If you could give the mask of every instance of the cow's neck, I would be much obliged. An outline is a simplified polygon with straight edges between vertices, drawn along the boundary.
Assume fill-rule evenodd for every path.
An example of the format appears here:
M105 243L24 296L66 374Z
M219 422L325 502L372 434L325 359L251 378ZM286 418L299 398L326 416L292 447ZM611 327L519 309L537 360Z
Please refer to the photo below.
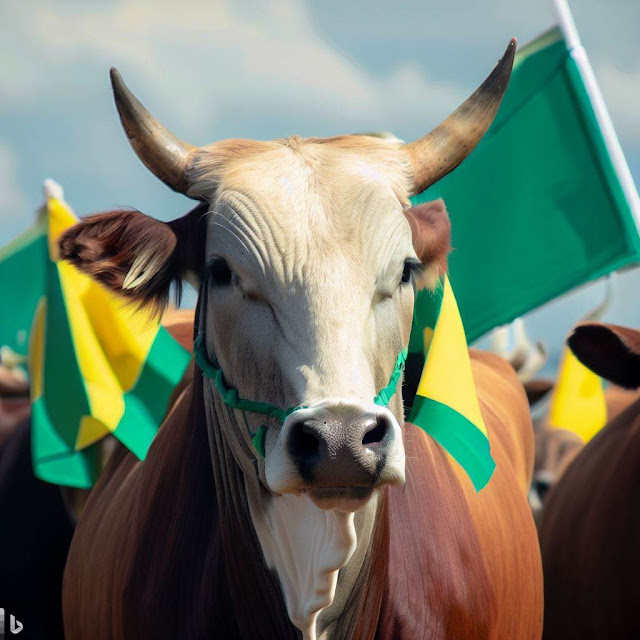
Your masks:
M252 519L267 566L277 573L289 617L302 632L305 640L324 636L331 637L331 629L344 611L348 596L357 590L358 580L365 566L372 539L378 505L376 498L355 514L321 510L306 496L269 496L257 483L249 481L253 486L248 493Z
M276 625L271 632L282 638L299 636L289 621L293 621L305 638L371 637L376 626L382 593L388 532L385 495L377 496L367 505L354 514L320 510L305 496L274 496L268 493L260 481L251 457L242 455L242 443L233 439L239 428L233 411L220 402L217 395L205 393L205 406L218 501L229 545L224 551L230 592L253 608L264 609L262 614ZM270 637L265 631L270 622L265 619L263 628L256 629L251 617L244 614L238 622L241 634L248 637ZM240 562L228 560L242 556Z

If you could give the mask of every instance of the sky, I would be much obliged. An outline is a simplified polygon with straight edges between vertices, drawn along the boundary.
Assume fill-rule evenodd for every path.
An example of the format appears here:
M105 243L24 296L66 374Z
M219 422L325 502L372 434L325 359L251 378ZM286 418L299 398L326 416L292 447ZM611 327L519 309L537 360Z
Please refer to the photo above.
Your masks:
M169 190L143 167L130 149L116 116L108 80L108 67L116 65L133 91L167 127L192 144L201 145L229 137L269 139L291 135L330 135L360 131L390 130L407 141L424 135L477 87L515 34L522 45L554 23L550 0L421 0L349 0L181 0L0 0L0 247L28 226L40 202L42 179L51 177L63 185L67 200L79 215L129 205L166 221L187 211L191 202ZM640 44L640 3L636 0L572 0L572 11L636 182L640 182ZM531 313L526 323L531 337L542 340L555 356L572 324L603 298L603 284L595 283ZM640 327L640 269L617 276L614 304L605 319Z

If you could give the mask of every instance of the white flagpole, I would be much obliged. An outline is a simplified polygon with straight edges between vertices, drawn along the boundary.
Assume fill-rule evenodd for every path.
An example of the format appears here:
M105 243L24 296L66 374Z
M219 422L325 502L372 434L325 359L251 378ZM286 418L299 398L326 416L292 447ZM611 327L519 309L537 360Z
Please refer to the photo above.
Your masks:
M606 147L637 227L640 233L640 198L628 165L616 134L614 127L585 50L580 40L567 0L553 0L554 8L559 27L567 44L571 56L574 60L580 73L594 110L595 115L604 139Z

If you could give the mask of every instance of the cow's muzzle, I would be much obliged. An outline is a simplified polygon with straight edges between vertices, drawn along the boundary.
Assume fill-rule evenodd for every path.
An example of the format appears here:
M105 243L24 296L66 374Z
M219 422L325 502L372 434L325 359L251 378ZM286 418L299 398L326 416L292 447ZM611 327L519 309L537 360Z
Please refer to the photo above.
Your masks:
M318 506L325 509L335 508L352 511L363 505L369 498L376 487L387 484L404 484L404 450L401 431L397 420L389 410L380 406L333 400L296 411L287 418L272 450L268 453L266 463L266 479L271 490L277 493L298 493L306 491Z

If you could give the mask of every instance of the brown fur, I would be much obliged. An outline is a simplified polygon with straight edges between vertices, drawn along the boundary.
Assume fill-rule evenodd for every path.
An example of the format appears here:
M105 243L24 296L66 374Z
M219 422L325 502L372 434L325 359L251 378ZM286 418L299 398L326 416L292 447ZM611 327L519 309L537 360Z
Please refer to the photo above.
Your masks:
M637 503L637 492L640 485L640 401L637 401L600 431L576 458L553 489L546 503L540 530L540 537L545 576L545 638L579 639L632 638L640 635L640 618L637 605L640 595L638 541L640 537L640 516Z
M541 502L532 504L537 519L541 517L541 510L550 487L560 479L570 464L584 447L583 439L571 431L548 425L548 415L546 414L534 421L535 447L534 485ZM638 391L632 391L610 384L604 391L607 421L611 421L640 397ZM554 380L536 379L526 382L524 385L530 405L534 405L551 394L555 385ZM583 338L588 334L582 334ZM606 349L602 353L607 354Z
M535 472L544 472L553 476L556 481L560 478L570 463L584 446L584 440L571 431L541 423L534 426L536 438L536 451ZM613 386L605 389L605 399L607 420L610 422L639 398L638 392L626 390Z
M628 390L611 384L605 391L605 399L607 410L607 417L608 421L612 421L616 417L640 397L640 390Z
M451 245L451 223L443 200L438 200L421 204L404 211L411 228L414 248L419 259L425 264L433 264L437 266L440 273L445 273L447 269L447 260Z
M202 381L198 374L192 390L185 392L163 425L144 463L122 450L114 455L91 497L72 544L64 585L66 638L241 638L296 638L299 634L289 622L276 580L265 568L247 509L240 472L219 436L211 445L221 467L212 467L203 412ZM410 424L406 426L407 484L404 489L386 490L367 567L335 637L395 639L400 638L539 638L541 619L541 574L534 529L524 496L532 468L533 445L524 396L507 364L484 354L473 353L473 366L498 468L492 482L478 495L465 475L435 443Z
M638 510L638 488L640 484L640 400L636 400L603 428L583 449L551 492L546 504L540 530L540 538L545 574L545 596L546 604L544 637L550 639L637 638L640 634L640 616L637 604L640 598L639 566L640 514ZM640 331L593 323L578 327L569 342L577 357L597 372L629 386L640 376Z
M193 352L194 309L169 309L163 314L162 321L162 325L181 346L189 352Z
M289 620L276 574L266 569L252 521L244 478L230 449L228 434L240 432L234 414L218 401L206 420L201 377L197 371L192 386L181 396L156 437L144 464L122 451L115 455L92 495L74 539L65 576L64 597L67 638L293 638L300 635ZM339 593L346 610L333 621L323 616L328 638L539 638L541 605L540 563L533 524L526 502L533 457L531 425L522 389L509 365L493 357L473 354L481 402L499 468L490 485L477 496L464 472L436 445L410 425L406 427L408 484L402 492L383 488L366 557L353 589ZM409 175L405 154L387 143L371 138L348 136L325 140L293 138L269 143L226 141L198 151L191 170L189 195L215 203L233 195L265 207L256 216L248 204L235 211L260 250L268 243L273 258L283 261L282 282L296 282L302 313L309 313L311 332L322 339L322 376L306 376L318 388L306 389L306 395L321 397L327 375L336 394L353 395L352 382L339 374L345 363L335 339L344 323L343 316L317 313L301 292L326 287L322 269L327 263L312 255L304 279L298 269L307 250L330 249L344 259L344 276L351 267L369 284L370 267L355 258L368 251L378 259L378 246L365 243L365 237L377 243L380 225L389 225L385 252L400 246L405 257L411 248L410 230L430 273L445 265L449 239L449 221L442 203L409 213L414 228L409 228L400 213L408 208ZM245 336L233 334L215 352L224 368L265 392L253 370L260 359L243 341ZM381 353L361 353L379 380L371 381L371 387L382 388L380 359L391 352L390 334L400 344L400 328L409 331L412 291L406 286L387 298L403 310L402 324L384 331ZM174 249L149 263L173 276L201 249L184 246L179 254ZM122 253L120 283L136 281L138 249L137 240ZM207 310L207 331L239 326L237 317ZM131 294L144 302L158 298L171 278L164 274L156 287L134 289ZM265 396L281 403L278 394L286 391L276 371L269 380ZM331 283L335 299L362 292L349 290L343 279ZM247 352L247 366L226 366L223 360L229 349L232 359ZM365 305L344 307L354 315L371 306L367 293ZM283 179L292 180L299 192L280 188ZM273 366L275 353L268 351L261 365ZM81 242L64 255L70 258L84 249ZM402 413L397 396L394 416ZM120 239L110 235L104 247ZM257 232L264 222L270 232ZM210 232L213 247L218 236Z
M117 211L94 215L83 219L64 233L59 240L59 258L69 260L79 269L119 294L155 308L160 314L167 305L171 284L176 287L176 298L180 299L182 278L189 270L199 276L202 266L198 261L204 254L204 232L200 225L207 208L201 205L184 216L169 223L160 222L135 210ZM133 288L123 288L124 283L136 260L143 255L147 257L146 263L153 272L141 285Z

